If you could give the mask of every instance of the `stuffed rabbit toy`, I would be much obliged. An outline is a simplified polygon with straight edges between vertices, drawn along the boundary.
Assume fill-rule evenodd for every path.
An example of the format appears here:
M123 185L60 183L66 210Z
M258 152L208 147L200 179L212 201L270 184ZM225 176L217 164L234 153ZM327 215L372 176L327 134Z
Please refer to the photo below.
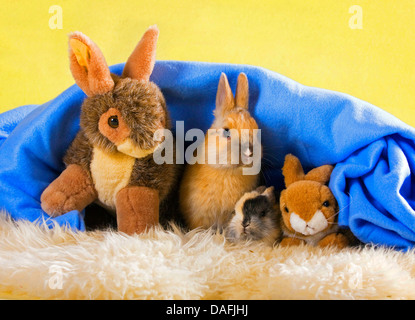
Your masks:
M228 221L236 203L245 192L255 189L259 182L259 174L244 174L243 168L251 165L245 160L250 158L255 161L255 148L259 148L261 154L260 142L254 132L258 129L258 125L248 110L248 103L249 93L248 80L244 72L239 75L237 81L236 96L234 97L226 76L223 72L219 81L216 98L216 108L214 112L215 118L211 128L207 132L201 152L198 156L199 161L193 164L188 164L184 172L180 190L180 208L188 225L191 229L199 227L207 228L212 227L222 230L224 226ZM220 154L224 150L224 162L216 161L209 163L208 159L211 154ZM238 153L232 152L231 143L239 144ZM231 162L234 155L240 160L235 163ZM246 135L240 134L243 129L250 132ZM210 139L217 142L213 146L209 143ZM259 155L259 163L262 156Z
M337 218L339 211L338 204L333 194L327 185L334 167L330 165L324 165L313 169L305 174L298 158L290 154L287 154L284 165L282 169L286 187L280 194L280 208L282 215L281 225L284 237L280 245L297 245L303 243L307 243L314 246L317 245L322 247L329 246L335 246L339 248L343 248L347 246L356 244L356 239L348 229L342 231L337 222Z
M155 25L147 30L127 61L121 77L111 74L102 53L95 43L82 33L76 32L69 35L69 48L70 68L75 81L88 97L83 102L80 120L80 130L67 151L64 160L66 168L44 191L41 197L41 205L44 211L51 216L57 216L73 210L82 210L88 205L95 201L109 210L116 211L118 230L128 234L139 233L159 223L159 207L169 194L176 179L176 166L167 164L157 165L151 155L162 143L153 139L154 133L159 129L170 128L170 121L164 98L158 86L149 80L155 63L156 45L159 31Z

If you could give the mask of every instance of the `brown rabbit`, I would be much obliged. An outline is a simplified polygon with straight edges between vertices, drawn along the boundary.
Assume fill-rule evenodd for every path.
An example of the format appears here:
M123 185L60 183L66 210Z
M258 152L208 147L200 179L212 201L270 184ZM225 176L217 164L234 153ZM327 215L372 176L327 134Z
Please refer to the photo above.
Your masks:
M176 165L156 165L151 154L162 143L153 139L154 133L159 129L170 128L170 121L164 98L157 85L149 81L155 62L156 45L159 31L155 25L147 30L127 61L121 77L111 74L101 51L90 39L80 32L75 32L69 35L69 47L70 67L74 78L80 87L88 96L83 103L82 107L79 132L67 151L63 161L67 167L44 191L41 197L41 205L44 211L51 216L57 216L73 210L82 210L94 200L106 208L116 212L118 229L128 234L139 233L159 222L159 206L168 195L176 179Z
M245 160L250 159L255 161L255 150L258 146L261 154L260 142L254 132L259 127L248 111L248 99L249 95L248 80L245 74L241 73L238 78L235 99L225 74L221 75L218 87L216 99L215 119L210 129L206 135L202 149L197 162L186 167L180 189L180 209L190 228L202 227L207 228L214 226L221 230L228 221L236 203L245 192L255 189L259 182L259 172L255 174L245 174L243 169L250 166ZM225 157L217 160L224 160L210 163L208 159L214 150L218 156L222 153ZM236 142L239 146L237 155L230 145ZM209 142L211 138L217 143L212 146ZM242 134L243 129L248 129L249 134ZM232 159L240 159L235 163Z
M326 184L329 181L333 166L329 165L324 165L313 169L305 174L298 158L290 154L287 154L283 168L283 173L285 181L286 189L281 192L280 199L280 207L282 214L282 229L285 236L280 245L296 245L302 243L321 246L335 246L342 248L356 243L356 238L347 230L341 230L337 223L337 216L339 211L338 204L332 192Z

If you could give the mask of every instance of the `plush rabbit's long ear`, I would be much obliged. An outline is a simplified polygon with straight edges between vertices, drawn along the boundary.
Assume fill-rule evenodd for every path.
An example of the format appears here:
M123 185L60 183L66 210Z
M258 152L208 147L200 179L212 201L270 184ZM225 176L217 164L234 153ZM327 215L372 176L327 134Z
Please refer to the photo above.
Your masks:
M111 77L109 69L104 57L97 45L86 36L80 32L74 32L69 35L69 50L70 68L73 76L76 82L86 95L91 96L99 94L103 94L112 90L114 86L114 82Z
M329 165L324 165L313 169L309 171L305 177L306 180L316 181L321 183L323 184L327 183L330 179L331 174L334 168L333 166Z
M156 49L159 31L156 25L152 25L154 26L149 27L142 37L141 39L128 59L125 65L123 72L122 77L128 77L134 79L148 81L153 70L155 64L156 56Z
M231 110L235 107L235 103L233 94L228 81L227 77L225 73L222 73L219 81L216 98L216 103L215 116L222 116L227 112Z
M287 154L285 158L284 167L283 165L282 172L283 174L286 187L295 182L300 180L304 180L304 172L301 164L298 158L291 154Z
M240 73L237 80L237 84L235 96L236 103L235 101L236 107L238 107L248 109L249 97L249 88L248 81L247 77L245 73Z

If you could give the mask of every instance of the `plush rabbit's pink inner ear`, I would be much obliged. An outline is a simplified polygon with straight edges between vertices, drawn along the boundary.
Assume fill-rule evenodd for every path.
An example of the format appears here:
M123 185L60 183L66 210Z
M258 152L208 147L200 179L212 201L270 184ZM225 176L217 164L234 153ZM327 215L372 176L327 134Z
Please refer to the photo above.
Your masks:
M159 31L156 25L149 27L142 37L141 39L128 59L125 65L122 76L127 77L134 79L148 81L153 70L155 64L156 56L156 49Z
M95 43L94 43L86 36L80 32L74 32L69 35L69 50L70 68L73 76L76 82L86 95L91 96L99 94L103 94L112 90L114 86L114 82L111 76L108 66L102 53Z

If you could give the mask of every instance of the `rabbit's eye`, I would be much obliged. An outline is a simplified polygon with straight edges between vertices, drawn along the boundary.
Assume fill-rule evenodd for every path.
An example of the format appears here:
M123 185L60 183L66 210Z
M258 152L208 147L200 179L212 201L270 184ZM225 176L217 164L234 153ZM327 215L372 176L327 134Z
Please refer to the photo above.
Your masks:
M267 212L265 211L267 210L265 210L261 212L261 217L265 217Z
M288 207L285 206L284 209L288 214L289 212L289 211Z
M108 125L112 128L118 128L119 124L118 116L114 115L116 116L110 116L108 119Z
M228 128L224 128L223 131L223 136L229 139L231 135L230 134L230 129Z
M323 206L328 207L330 206L330 202L329 201L325 201L324 203L323 201Z

